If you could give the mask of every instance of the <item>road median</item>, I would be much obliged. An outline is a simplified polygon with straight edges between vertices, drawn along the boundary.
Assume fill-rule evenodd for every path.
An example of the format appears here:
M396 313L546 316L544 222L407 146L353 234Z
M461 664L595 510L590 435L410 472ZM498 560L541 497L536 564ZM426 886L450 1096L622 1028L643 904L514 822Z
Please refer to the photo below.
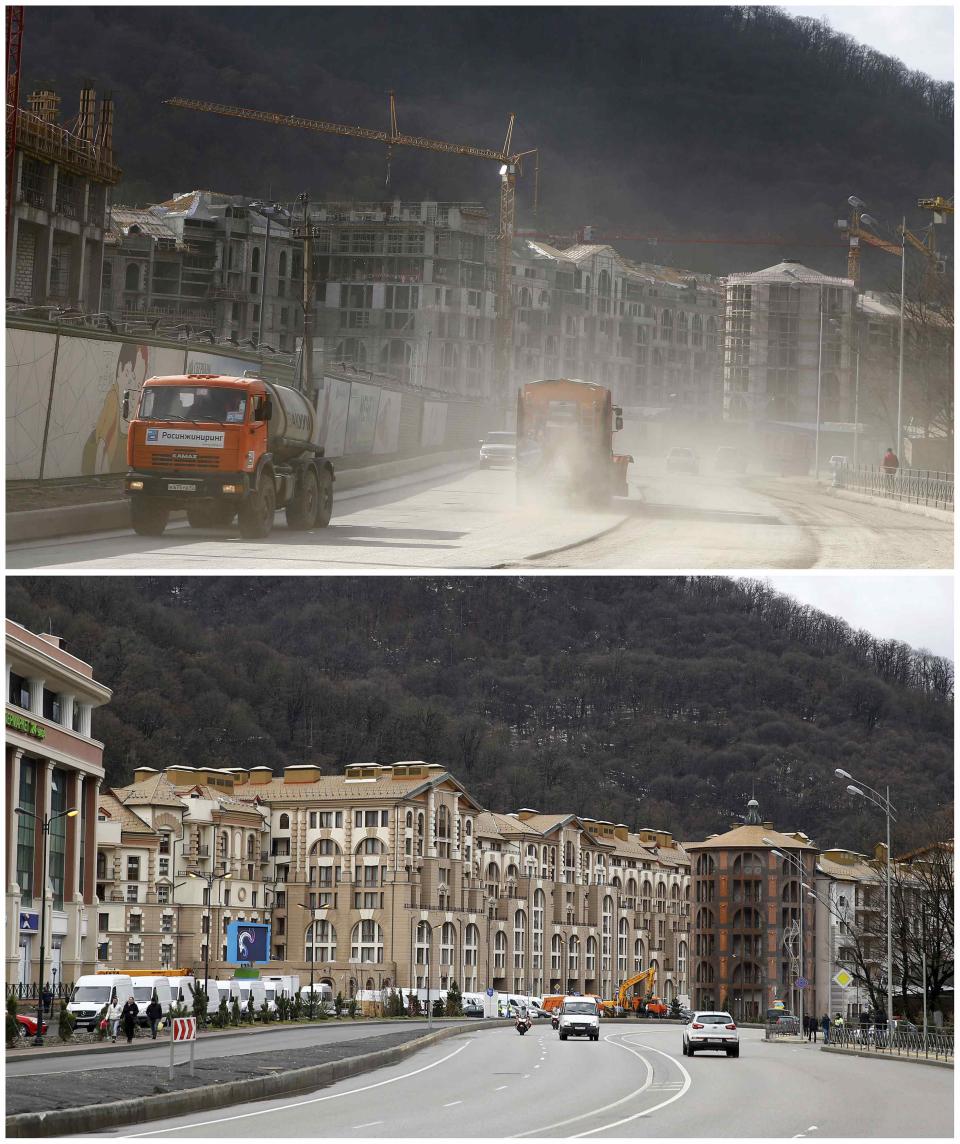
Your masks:
M227 1062L196 1061L197 1072L231 1071L243 1075L211 1084L198 1077L189 1077L183 1065L177 1065L179 1088L163 1089L166 1067L152 1066L141 1070L124 1070L127 1080L134 1071L140 1073L140 1083L151 1091L124 1099L89 1105L15 1113L6 1117L6 1135L11 1138L72 1135L103 1130L280 1097L315 1090L356 1075L399 1062L423 1048L468 1031L508 1025L509 1021L468 1022L423 1033L406 1029L392 1037L406 1036L401 1043L388 1044L367 1052L354 1052L352 1043L342 1042L336 1047L345 1050L338 1059L293 1069L275 1068L283 1056L276 1050L260 1064L255 1057L239 1057ZM102 1084L117 1087L116 1078L104 1077ZM19 1078L8 1078L8 1106L12 1087ZM290 1050L301 1058L308 1050Z

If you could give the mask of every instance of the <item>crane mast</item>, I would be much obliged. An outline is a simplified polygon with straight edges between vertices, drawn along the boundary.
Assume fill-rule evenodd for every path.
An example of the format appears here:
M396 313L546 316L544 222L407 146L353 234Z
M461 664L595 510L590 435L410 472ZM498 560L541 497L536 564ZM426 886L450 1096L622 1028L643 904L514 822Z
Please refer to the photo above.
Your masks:
M388 160L393 147L400 146L491 161L499 164L501 183L498 246L497 324L495 375L500 398L505 398L508 390L513 334L512 307L509 269L515 225L516 197L516 179L521 170L522 159L536 151L511 152L515 113L510 114L506 136L501 150L459 144L398 132L395 99L390 92L390 127L388 131L268 112L179 97L168 98L164 103L171 106L279 126L287 126L328 134L382 143L388 145Z

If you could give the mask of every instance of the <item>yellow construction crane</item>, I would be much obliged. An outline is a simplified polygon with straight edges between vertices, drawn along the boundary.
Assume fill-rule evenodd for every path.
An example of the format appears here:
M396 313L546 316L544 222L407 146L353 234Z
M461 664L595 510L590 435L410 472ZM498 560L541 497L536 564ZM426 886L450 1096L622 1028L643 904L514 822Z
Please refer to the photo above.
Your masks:
M864 211L866 204L855 196L850 196L848 202L851 208L850 220L841 220L838 224L839 229L848 236L849 243L847 276L853 280L858 290L860 286L860 240L899 257L903 256L901 244L883 239L864 227L862 221L871 217ZM921 237L902 225L896 228L904 241L916 249L928 259L928 271L935 271L939 262L934 224L943 220L935 218L933 223L927 227L925 237ZM940 197L918 200L918 206L942 214L953 213L953 202Z
M167 105L281 126L286 126L387 144L390 150L396 146L407 146L424 150L489 160L498 164L501 183L498 253L497 328L495 374L501 398L506 398L512 355L513 326L510 275L510 263L515 224L516 176L521 173L522 158L536 153L536 149L519 152L511 151L515 113L510 113L505 140L500 150L463 145L400 133L397 126L395 98L390 92L390 130L386 131L254 110L178 97L164 100Z

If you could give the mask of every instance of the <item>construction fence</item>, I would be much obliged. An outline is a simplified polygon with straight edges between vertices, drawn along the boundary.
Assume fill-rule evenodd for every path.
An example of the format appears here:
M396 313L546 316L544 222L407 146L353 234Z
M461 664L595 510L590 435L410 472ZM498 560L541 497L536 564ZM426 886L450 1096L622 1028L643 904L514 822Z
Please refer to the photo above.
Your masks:
M123 417L123 393L136 394L148 377L192 373L241 375L251 370L278 384L295 384L292 364L218 346L187 344L144 333L142 337L8 318L6 344L6 480L11 481L65 479L125 472L128 423ZM346 467L471 447L490 429L504 427L504 412L493 402L406 387L386 376L346 367L343 371L327 368L318 382L319 441L328 457L344 460Z

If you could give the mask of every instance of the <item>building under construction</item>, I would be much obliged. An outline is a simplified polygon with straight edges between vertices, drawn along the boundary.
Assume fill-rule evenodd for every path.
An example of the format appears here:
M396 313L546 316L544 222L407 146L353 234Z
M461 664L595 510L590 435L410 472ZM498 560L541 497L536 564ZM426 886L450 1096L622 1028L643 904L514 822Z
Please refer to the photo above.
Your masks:
M101 100L98 117L94 89L81 90L79 113L70 125L58 124L60 98L52 90L37 91L28 98L29 110L8 107L8 123L13 122L15 146L12 165L6 245L7 265L7 297L22 302L98 311L109 191L122 175L112 156L113 106L111 98Z

